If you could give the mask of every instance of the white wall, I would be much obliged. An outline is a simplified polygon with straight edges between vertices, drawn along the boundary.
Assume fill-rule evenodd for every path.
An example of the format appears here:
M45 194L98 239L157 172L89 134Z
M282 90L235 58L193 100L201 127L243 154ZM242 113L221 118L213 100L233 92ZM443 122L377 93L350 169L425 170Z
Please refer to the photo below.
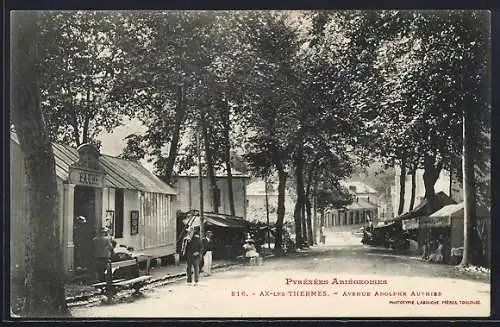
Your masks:
M186 177L182 176L177 178L175 185L175 187L178 191L175 203L175 209L185 212L194 209L199 211L200 194L199 181L197 177ZM243 178L233 177L232 183L233 189L233 196L235 208L235 215L245 218L246 216L246 190L247 178ZM217 178L216 181L221 193L219 213L230 215L229 194L228 187L226 178ZM203 180L203 192L204 212L213 212L212 199L210 192L210 184L209 179L205 177Z
M265 221L267 220L265 195L259 195L247 195L247 220L253 220ZM268 195L269 212L269 216L270 222L275 222L277 219L278 195ZM293 214L295 203L290 196L285 196L285 221L293 219Z
M140 198L141 192L136 190L124 190L123 231L123 237L119 238L115 238L118 244L130 246L137 250L141 250L145 248L146 244L152 242L146 242L145 237L145 233L144 208L142 208ZM171 197L161 194L158 196L167 197L168 201L168 205L161 208L162 212L159 212L160 208L150 208L158 211L152 212L150 219L154 220L159 219L164 219L160 226L164 229L165 235L160 235L162 239L167 239L167 244L175 244L176 225L175 212L172 207ZM103 224L106 210L115 210L115 188L105 188L103 191ZM131 236L131 211L139 210L139 233ZM157 228L156 223L155 226L148 226L148 228ZM163 246L165 242L161 241Z

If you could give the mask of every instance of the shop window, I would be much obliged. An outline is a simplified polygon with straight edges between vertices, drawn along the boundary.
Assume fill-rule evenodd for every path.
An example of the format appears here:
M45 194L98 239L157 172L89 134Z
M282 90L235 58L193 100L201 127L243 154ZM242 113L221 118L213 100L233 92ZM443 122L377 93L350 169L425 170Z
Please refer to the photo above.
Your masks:
M117 238L122 238L123 236L124 208L124 194L123 189L116 189L115 192L115 233L114 237Z

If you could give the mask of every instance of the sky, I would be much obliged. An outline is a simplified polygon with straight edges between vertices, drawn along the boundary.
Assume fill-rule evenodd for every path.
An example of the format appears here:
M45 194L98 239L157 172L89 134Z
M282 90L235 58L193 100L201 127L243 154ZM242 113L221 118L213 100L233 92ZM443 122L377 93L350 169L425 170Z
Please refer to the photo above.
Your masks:
M126 144L125 138L129 135L135 133L140 133L145 131L146 129L142 124L139 119L135 118L131 119L125 118L121 125L117 127L110 133L105 132L100 135L99 139L102 143L101 144L101 153L112 156L117 156L121 154ZM140 160L141 164L146 168L151 171L153 171L153 163L146 160Z

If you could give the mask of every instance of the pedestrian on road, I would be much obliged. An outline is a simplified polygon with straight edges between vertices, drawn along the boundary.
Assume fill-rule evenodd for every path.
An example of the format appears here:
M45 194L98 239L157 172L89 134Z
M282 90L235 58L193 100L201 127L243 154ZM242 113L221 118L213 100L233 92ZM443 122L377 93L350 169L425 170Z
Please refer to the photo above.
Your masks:
M92 243L93 243L95 262L96 273L98 280L102 282L106 280L106 270L109 263L113 254L113 246L110 239L107 234L109 230L105 227L103 227L97 236L93 238Z
M186 236L186 237L183 241L183 250L182 252L186 259L186 264L187 282L189 285L192 283L193 271L194 273L194 286L197 286L199 281L200 261L202 249L202 244L199 233L199 228L195 228L191 235Z
M320 235L321 243L324 244L325 244L326 239L325 230L325 226L323 225L321 225L320 230Z
M213 235L212 231L207 231L206 235L205 236L202 241L203 251L204 252L203 257L203 262L202 267L206 267L206 275L209 276L211 275L212 260L213 246L213 242L212 237Z

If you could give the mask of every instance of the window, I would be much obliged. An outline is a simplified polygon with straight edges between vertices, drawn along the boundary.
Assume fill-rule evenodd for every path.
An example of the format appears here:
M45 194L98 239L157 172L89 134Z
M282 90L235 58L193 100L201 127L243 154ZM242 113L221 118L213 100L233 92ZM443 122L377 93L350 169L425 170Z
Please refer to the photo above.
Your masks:
M350 185L349 188L349 190L355 192L356 194L356 186L352 185Z
M123 189L115 189L115 238L122 238L123 236L123 232L124 212L124 194Z

